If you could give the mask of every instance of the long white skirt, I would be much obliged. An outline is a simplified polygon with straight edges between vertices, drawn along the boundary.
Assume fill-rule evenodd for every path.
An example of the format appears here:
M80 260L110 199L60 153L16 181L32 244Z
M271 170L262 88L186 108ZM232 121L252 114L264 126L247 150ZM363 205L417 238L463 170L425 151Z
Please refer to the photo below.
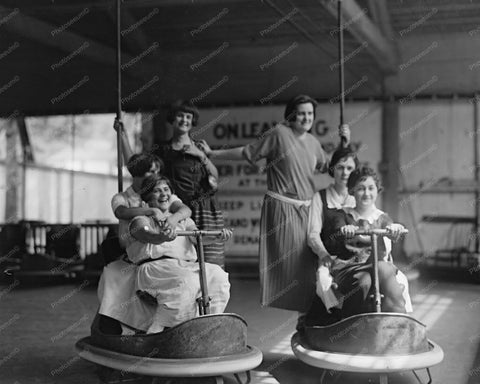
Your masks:
M147 332L150 333L162 331L164 327L171 327L199 315L196 299L200 297L199 263L169 258L164 258L142 264L138 268L137 275L136 290L145 291L156 298L158 303L152 324ZM210 313L222 313L227 305L230 295L230 284L228 280L228 274L217 265L205 262L208 294L211 298Z
M137 266L118 259L104 267L98 286L97 292L100 303L99 314L113 318L129 326L146 332L152 323L155 312L155 307L145 304L136 294L136 288Z

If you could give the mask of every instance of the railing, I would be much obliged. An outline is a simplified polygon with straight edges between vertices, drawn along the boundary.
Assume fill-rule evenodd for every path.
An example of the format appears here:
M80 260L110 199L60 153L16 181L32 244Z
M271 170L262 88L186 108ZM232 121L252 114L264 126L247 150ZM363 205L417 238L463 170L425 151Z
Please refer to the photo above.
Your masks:
M106 223L72 224L56 224L37 222L26 222L28 221L15 224L0 224L0 262L5 262L19 260L25 254L35 255L36 254L42 254L47 255L59 261L66 260L86 260L87 257L97 255L101 244L106 237L109 230L118 227L118 224Z

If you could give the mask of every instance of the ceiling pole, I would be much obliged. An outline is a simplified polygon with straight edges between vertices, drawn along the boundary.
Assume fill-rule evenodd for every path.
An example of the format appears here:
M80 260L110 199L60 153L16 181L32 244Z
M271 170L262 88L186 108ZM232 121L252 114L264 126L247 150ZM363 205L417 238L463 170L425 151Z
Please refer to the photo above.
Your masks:
M116 0L116 69L117 91L116 105L117 109L116 116L117 121L121 122L122 118L121 103L121 18L121 0ZM123 158L121 140L121 129L117 129L117 169L118 189L119 193L123 191L123 174L122 170L123 166Z
M340 128L344 123L345 96L344 87L345 89L344 78L344 56L343 45L344 47L343 37L344 29L342 25L342 0L338 0L337 5L337 13L339 36L338 43L339 69L339 76L340 98ZM341 135L341 146L346 147L348 143L345 137Z
M348 28L352 36L363 46L366 42L365 48L372 56L381 70L385 74L394 74L398 72L398 64L399 59L398 54L395 48L395 43L383 36L380 30L365 13L360 7L355 0L349 0L342 3L342 9L343 17L347 20L353 20L356 22L348 23ZM331 0L318 0L333 17L338 17L338 11Z
M71 159L72 163L70 173L70 223L73 223L74 219L74 205L75 201L74 197L75 185L75 147L76 145L75 140L76 130L75 119L75 115L71 115L71 150L72 148L71 155Z

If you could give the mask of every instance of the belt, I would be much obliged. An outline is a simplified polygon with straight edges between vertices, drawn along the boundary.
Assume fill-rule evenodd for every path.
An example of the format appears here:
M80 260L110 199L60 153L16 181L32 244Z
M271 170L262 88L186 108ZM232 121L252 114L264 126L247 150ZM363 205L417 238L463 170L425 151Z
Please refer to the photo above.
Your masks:
M155 258L148 258L140 261L136 263L134 263L138 266L142 265L146 263L155 261L165 259L174 259L174 258L167 256L161 256L163 257Z
M287 197L280 194L279 193L268 190L266 193L266 195L286 203L298 206L307 206L307 207L311 205L311 200L300 200Z

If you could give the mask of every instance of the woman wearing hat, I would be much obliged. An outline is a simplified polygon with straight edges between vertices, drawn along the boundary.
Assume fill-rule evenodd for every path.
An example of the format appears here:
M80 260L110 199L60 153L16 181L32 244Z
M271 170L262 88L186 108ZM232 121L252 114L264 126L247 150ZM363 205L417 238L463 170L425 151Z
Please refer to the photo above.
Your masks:
M317 261L307 242L307 229L310 200L315 192L314 179L315 171L326 172L328 168L328 159L319 142L309 133L315 118L316 101L309 96L299 95L289 101L284 112L285 122L278 124L263 134L255 141L242 147L223 150L212 150L203 142L201 146L207 155L214 159L248 160L252 164L263 158L267 161L265 166L268 190L262 206L260 230L260 261L261 305L303 312L308 309L315 293L315 274ZM350 132L348 126L342 126L339 133L349 141Z

